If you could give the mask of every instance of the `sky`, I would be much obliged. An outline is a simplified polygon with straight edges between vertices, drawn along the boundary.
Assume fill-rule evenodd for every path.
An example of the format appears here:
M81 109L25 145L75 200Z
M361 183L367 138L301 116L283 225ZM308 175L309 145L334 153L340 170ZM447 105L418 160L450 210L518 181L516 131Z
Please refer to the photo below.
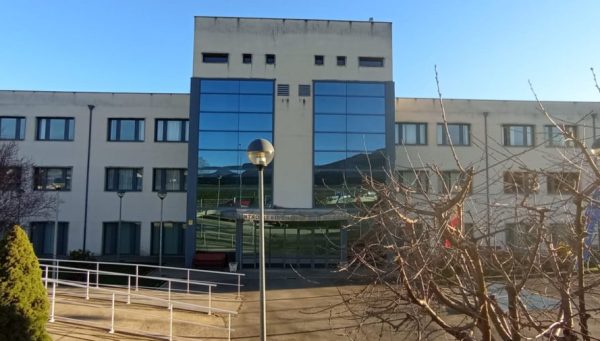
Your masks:
M283 18L360 20L388 21L393 23L393 66L397 97L437 97L434 67L437 64L442 94L446 98L534 100L528 81L532 83L541 100L600 101L600 92L595 87L590 67L595 67L600 74L600 0L567 1L551 0L412 0L301 0L225 0L215 1L193 0L0 0L0 90L92 91L115 92L189 92L192 65L194 16L264 17Z

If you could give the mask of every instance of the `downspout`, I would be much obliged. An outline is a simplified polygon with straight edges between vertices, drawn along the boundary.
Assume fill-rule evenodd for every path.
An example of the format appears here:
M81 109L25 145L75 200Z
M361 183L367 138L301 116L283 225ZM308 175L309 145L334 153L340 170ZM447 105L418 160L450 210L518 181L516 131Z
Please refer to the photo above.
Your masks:
M86 178L85 194L84 213L83 239L83 249L84 255L86 250L87 228L89 189L90 162L92 126L93 111L95 107L94 105L88 105L89 113L88 141L87 152Z
M483 112L484 120L484 131L485 153L485 166L486 188L486 216L487 232L488 236L487 240L488 246L490 246L491 230L491 217L490 188L489 165L489 161L488 138L488 112Z
M597 113L593 113L591 114L592 120L592 125L593 141L592 143L596 141L597 137L596 136L596 123Z

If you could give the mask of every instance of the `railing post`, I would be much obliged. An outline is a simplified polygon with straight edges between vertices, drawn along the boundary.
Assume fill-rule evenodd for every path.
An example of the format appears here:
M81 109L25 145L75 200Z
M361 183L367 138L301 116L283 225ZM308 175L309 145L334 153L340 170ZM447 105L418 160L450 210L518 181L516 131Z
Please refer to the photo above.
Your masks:
M53 281L52 301L51 306L51 314L49 323L50 322L55 322L55 308L56 290L56 281Z
M231 340L231 314L228 314L228 340Z
M48 288L48 281L49 269L48 265L46 265L45 272L45 287L47 291Z
M171 280L169 280L168 283L168 302L170 306L171 303Z
M99 286L99 281L100 271L99 273L100 263L98 262L96 262L96 288L100 287Z
M212 287L210 284L208 287L208 315L211 315L212 311L212 293L211 295L212 289L211 291Z
M169 304L170 314L169 332L169 340L172 340L173 338L173 305L171 304Z
M111 316L111 327L109 331L110 334L114 334L115 330L114 329L115 309L115 293L113 293L112 295L112 299Z
M57 258L56 263L57 264L55 269L56 273L56 275L55 279L58 280L59 278L59 274L60 262Z
M90 272L91 271L87 270L86 279L86 300L89 300L89 292L90 276Z
M138 283L139 275L139 265L136 265L135 282L135 291L138 291L138 287L139 281Z
M238 289L238 293L237 298L240 299L241 297L241 274L239 274L237 275L238 283L237 285Z
M187 292L189 295L190 291L190 269L187 269Z
M127 304L130 304L131 300L130 301L131 287L131 275L129 275L128 278L128 287L127 300Z

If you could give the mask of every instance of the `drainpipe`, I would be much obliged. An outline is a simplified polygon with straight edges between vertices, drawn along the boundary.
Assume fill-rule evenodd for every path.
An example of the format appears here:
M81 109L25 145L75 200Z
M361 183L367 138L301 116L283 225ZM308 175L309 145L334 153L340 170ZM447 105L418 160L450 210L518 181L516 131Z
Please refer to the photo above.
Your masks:
M592 143L596 141L597 137L596 134L596 123L597 113L593 113L591 114L592 120L592 125L593 141Z
M491 222L490 191L489 163L488 135L488 112L483 112L484 120L484 130L485 152L485 166L486 188L486 217L488 240L488 247L490 244Z
M87 152L86 178L85 192L84 215L83 238L83 252L85 253L86 249L87 229L88 206L89 192L89 186L90 164L91 141L92 131L92 125L93 111L95 107L94 105L88 105L89 113L88 141Z

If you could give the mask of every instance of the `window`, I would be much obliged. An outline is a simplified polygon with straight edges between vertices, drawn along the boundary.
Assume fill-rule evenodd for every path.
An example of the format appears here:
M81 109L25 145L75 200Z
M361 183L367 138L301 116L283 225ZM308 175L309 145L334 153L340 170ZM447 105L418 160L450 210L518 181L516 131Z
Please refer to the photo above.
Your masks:
M228 63L228 56L230 56L226 53L203 53L202 55L203 59L203 63Z
M143 168L106 168L106 174L105 191L142 191Z
M0 117L0 140L23 140L25 136L25 118L21 117Z
M65 191L71 190L72 168L66 167L34 167L34 190L55 190L55 186L60 186L60 190Z
M37 118L37 135L36 133L37 140L60 141L72 141L74 138L74 118L43 118L39 117L41 118Z
M396 123L395 143L401 145L427 145L427 123Z
M127 141L140 142L144 141L144 119L109 119L108 141Z
M161 191L176 192L186 191L186 183L187 169L180 169L158 168L153 169L153 191L157 192Z
M456 192L461 190L460 186L462 185L464 180L461 171L442 171L440 180L439 185L439 193L449 193L452 191ZM468 192L471 193L473 188L471 187Z
M546 138L548 142L548 146L553 147L573 147L574 145L573 141L564 139L566 138L559 129L558 127L551 125L546 125ZM568 132L572 133L573 137L576 138L578 137L577 132L577 126L571 125L563 125L562 129Z
M340 66L345 66L346 64L346 56L337 56L336 61L337 61L337 65Z
M455 146L466 146L470 144L470 124L448 124L448 131L450 138L448 140L448 134L446 134L446 130L443 123L438 123L437 128L437 141L438 145L450 145L451 143Z
M163 221L162 252L163 255L178 256L184 256L184 223L180 222L167 222ZM160 229L160 222L152 222L151 239L151 255L159 255Z
M407 170L405 171L398 171L398 178L401 184L411 188L418 193L428 193L430 185L428 172L424 170Z
M538 191L539 187L538 179L536 174L531 172L512 172L508 171L504 173L504 193L532 193Z
M242 60L243 64L251 64L252 62L252 54L243 54L242 56Z
M275 64L275 55L273 54L266 54L265 56L265 60L266 64Z
M0 167L0 192L7 191L13 191L17 190L21 187L23 175L22 168L17 166L10 167Z
M518 223L510 223L506 224L506 243L508 247L514 251L519 251L523 252L531 245L535 236L535 232L531 231L532 227L531 225L525 222L520 222Z
M575 172L564 172L560 173L549 173L546 180L547 186L547 194L561 194L572 193L571 188L577 189L578 185L579 178L579 174Z
M533 137L534 127L531 125L503 125L504 141L504 146L532 146L534 142Z
M156 119L155 137L155 141L160 142L187 142L189 133L189 121L186 119Z
M383 67L384 65L384 58L380 57L359 57L358 60L359 66L364 67Z
M31 222L30 227L29 236L35 252L38 257L54 255L54 233L55 221L42 221L40 222ZM68 237L68 230L69 222L58 222L57 245L57 255L67 255Z
M298 95L301 97L307 97L311 96L311 89L310 85L303 84L299 84L301 85L298 85Z
M103 255L113 255L117 254L117 248L120 255L138 255L140 247L140 222L130 222L120 221L121 228L118 232L119 222L105 222L103 225L103 244L102 249Z
M324 65L324 56L322 55L315 55L314 57L314 61L315 65Z

